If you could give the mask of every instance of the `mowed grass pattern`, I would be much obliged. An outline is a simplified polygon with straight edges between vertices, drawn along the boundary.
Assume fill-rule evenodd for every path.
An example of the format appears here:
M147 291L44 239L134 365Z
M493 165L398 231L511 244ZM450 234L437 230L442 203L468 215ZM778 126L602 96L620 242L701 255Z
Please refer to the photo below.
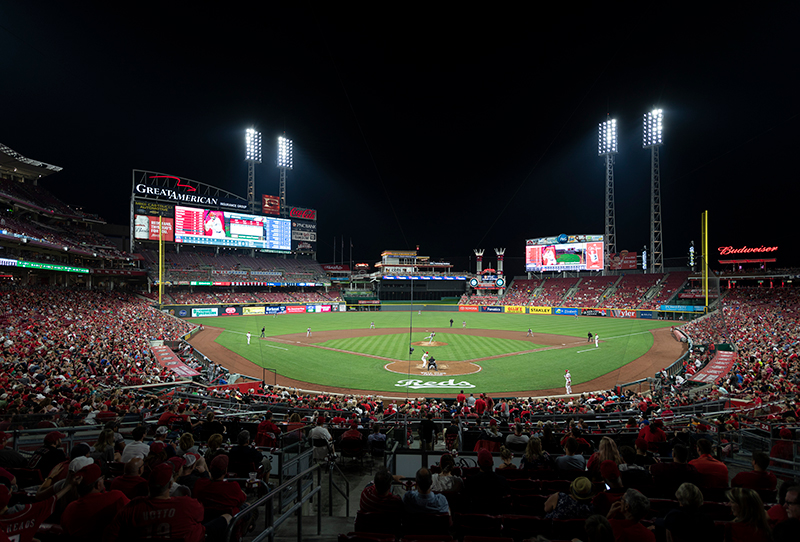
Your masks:
M577 337L579 344L575 347L520 354L479 362L482 370L478 373L462 377L455 376L455 382L469 382L482 392L499 393L564 387L563 370L570 369L574 384L587 381L613 371L641 356L652 346L652 336L647 330L672 325L670 321L541 315L430 312L419 315L416 310L411 314L404 312L342 313L204 318L191 321L228 330L219 336L218 343L263 367L273 368L286 377L323 385L360 389L379 390L403 396L407 390L396 385L406 376L384 370L385 360L317 348L258 340L263 326L269 336L302 333L310 326L313 331L332 330L367 329L373 320L377 327L372 337L326 341L324 345L369 354L407 362L409 367L418 364L425 347L416 346L413 355L408 354L408 343L420 341L427 335L426 329L438 328L437 339L450 343L444 336L457 335L465 319L469 328L520 331L520 341L464 336L458 339L470 339L462 343L428 350L439 360L487 357L504 352L520 352L534 346L537 332ZM381 328L408 328L413 318L413 333L381 334ZM602 342L598 349L586 342L586 333L600 334ZM534 332L534 339L525 340L525 333L530 326ZM249 330L254 336L248 346L244 334ZM449 377L422 377L423 380L449 380ZM451 316L454 321L453 333L448 330Z

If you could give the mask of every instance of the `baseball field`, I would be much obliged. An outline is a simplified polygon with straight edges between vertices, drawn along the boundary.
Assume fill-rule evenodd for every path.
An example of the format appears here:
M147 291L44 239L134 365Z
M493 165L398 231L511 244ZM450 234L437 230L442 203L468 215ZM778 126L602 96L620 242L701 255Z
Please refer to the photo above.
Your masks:
M564 394L564 370L571 371L573 392L593 391L651 376L680 357L684 347L672 338L668 321L580 316L439 312L416 312L362 312L267 315L191 319L206 328L190 341L208 357L235 372L302 389L373 393L393 396L452 395L463 389L497 394L544 395ZM420 357L426 352L437 361L437 370L425 370ZM588 340L589 332L600 337L597 346ZM249 345L245 333L252 333ZM259 338L264 327L265 338Z

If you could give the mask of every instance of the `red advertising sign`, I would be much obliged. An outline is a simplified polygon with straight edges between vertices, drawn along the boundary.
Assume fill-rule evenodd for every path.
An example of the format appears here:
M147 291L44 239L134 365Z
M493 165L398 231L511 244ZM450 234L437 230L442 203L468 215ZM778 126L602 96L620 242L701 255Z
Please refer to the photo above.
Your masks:
M151 349L156 361L163 367L167 368L177 375L188 378L199 375L200 373L183 363L177 355L167 346L153 346Z
M459 305L459 312L479 312L479 308L478 306L470 305Z
M262 213L266 215L280 215L280 200L278 196L262 195Z
M322 265L323 270L328 271L336 271L349 272L351 267L347 264L339 264L331 265L333 264Z
M725 376L731 369L736 361L737 354L732 351L717 351L716 355L705 367L695 374L688 379L696 382L715 383Z
M745 247L736 248L732 246L723 246L718 248L718 250L720 255L738 254L747 254L762 253L775 252L778 250L778 246L770 247L763 246L759 247L751 247L743 246Z
M307 220L317 220L316 210L296 207L291 207L289 213L289 217L292 218Z
M618 253L609 253L608 269L615 270L633 270L637 269L637 253L624 250Z
M306 311L306 306L287 306L286 309L286 313L305 313Z
M161 226L163 230L163 240L171 242L175 239L173 230L174 222L173 218L167 218L155 216L136 215L134 222L134 235L135 239L155 241L159 241L159 221L161 221Z

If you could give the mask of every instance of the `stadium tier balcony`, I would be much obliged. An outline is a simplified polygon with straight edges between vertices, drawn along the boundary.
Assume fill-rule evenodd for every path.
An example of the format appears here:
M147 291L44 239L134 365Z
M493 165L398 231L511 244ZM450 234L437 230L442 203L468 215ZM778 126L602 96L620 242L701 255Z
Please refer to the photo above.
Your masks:
M574 277L568 277L564 278L548 278L544 283L544 287L542 292L532 300L531 304L538 306L562 306L564 297L570 288L574 287L579 279Z
M564 307L597 307L601 300L604 292L618 280L619 276L601 276L599 277L584 277L578 286L578 290L564 302Z

